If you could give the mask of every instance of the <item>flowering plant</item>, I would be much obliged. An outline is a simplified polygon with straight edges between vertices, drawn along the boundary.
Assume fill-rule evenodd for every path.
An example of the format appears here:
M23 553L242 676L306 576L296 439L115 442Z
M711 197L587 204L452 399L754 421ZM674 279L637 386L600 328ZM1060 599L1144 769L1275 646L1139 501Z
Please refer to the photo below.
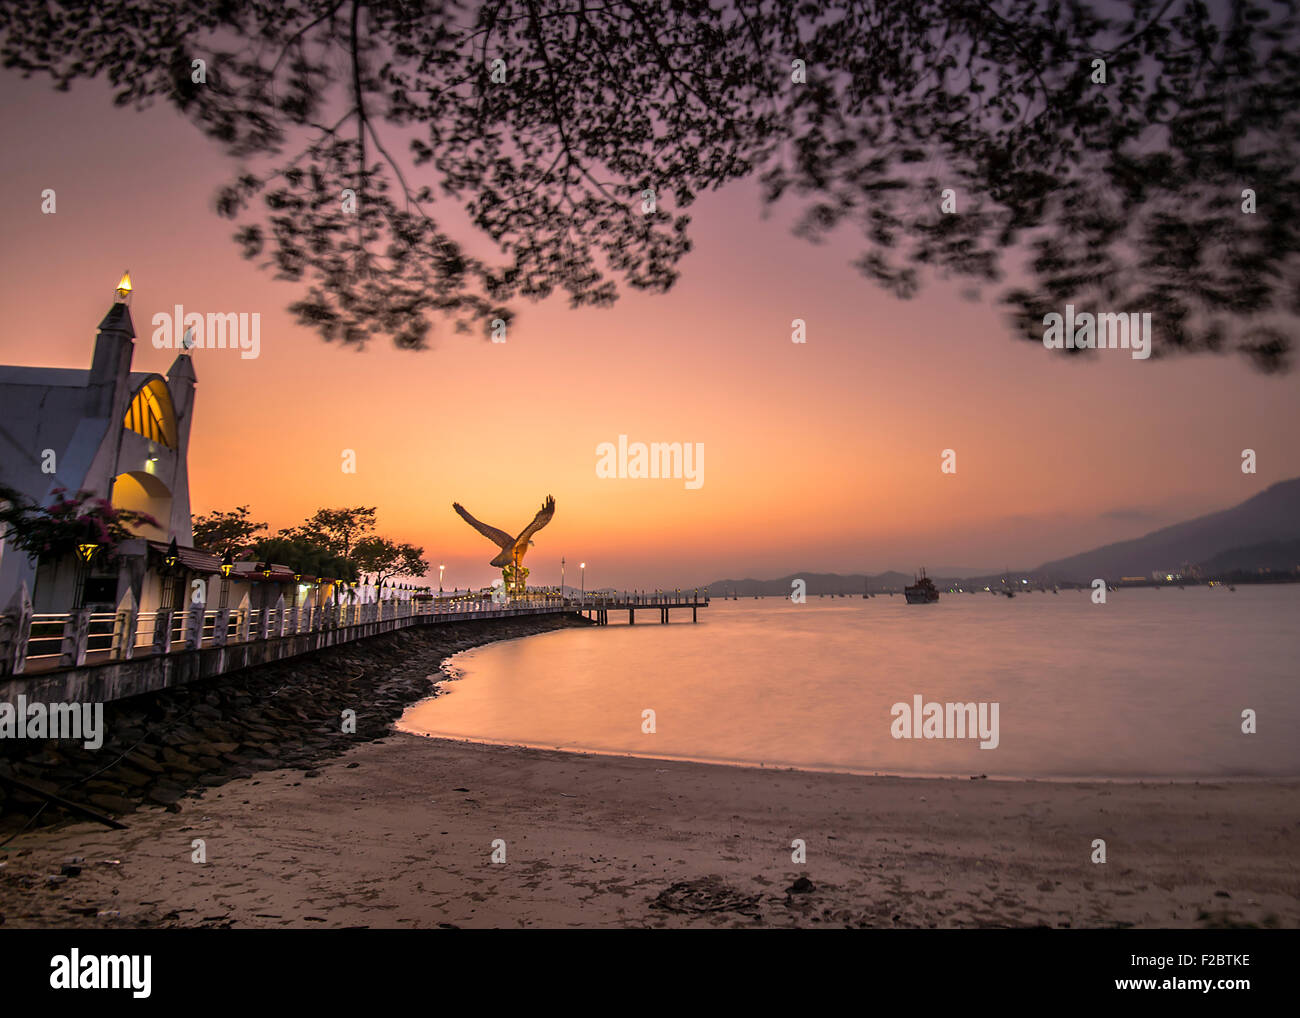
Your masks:
M83 490L70 498L62 487L53 491L54 500L50 506L43 507L10 488L0 485L0 538L8 540L32 559L57 558L75 551L81 544L94 544L111 560L122 542L138 536L129 528L140 525L161 526L154 517L144 512L114 507L109 501Z

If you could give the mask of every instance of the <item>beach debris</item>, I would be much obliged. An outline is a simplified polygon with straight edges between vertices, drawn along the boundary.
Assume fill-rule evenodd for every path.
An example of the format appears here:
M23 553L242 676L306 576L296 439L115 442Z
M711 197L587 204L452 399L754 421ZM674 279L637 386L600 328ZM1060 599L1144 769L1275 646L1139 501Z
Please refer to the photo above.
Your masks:
M577 797L576 794L565 793L561 792L560 795L566 797Z
M796 893L801 894L812 893L816 888L812 881L805 876L801 876L795 880L791 886L786 889L787 893L794 894Z
M724 912L735 912L748 915L758 915L760 895L748 895L729 885L719 876L712 875L699 879L674 883L651 900L649 907L682 914L704 914Z
M981 774L977 775L971 775L969 780L983 780L988 778L987 774Z

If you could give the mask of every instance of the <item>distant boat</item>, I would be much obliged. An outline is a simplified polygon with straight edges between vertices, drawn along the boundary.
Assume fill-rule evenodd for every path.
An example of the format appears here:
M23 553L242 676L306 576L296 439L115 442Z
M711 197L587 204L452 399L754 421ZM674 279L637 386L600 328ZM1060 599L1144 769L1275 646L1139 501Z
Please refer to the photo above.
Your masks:
M1055 584L1051 592L1054 594L1059 594L1059 590L1057 586Z
M1007 597L1010 598L1014 598L1016 595L1014 591L1010 589L1007 589L1001 592Z
M907 604L916 604L933 603L939 601L939 593L931 580L927 577L923 567L916 577L916 583L905 587L904 592Z

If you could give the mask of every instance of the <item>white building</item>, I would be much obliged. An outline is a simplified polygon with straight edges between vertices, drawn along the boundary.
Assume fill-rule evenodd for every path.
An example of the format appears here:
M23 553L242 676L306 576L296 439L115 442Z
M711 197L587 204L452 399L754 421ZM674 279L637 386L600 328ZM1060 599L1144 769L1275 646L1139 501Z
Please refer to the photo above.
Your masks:
M125 275L117 288L115 301L99 325L88 370L0 365L0 482L47 506L55 489L64 487L70 496L85 489L119 507L148 512L161 526L137 528L142 540L125 543L116 563L78 570L75 562L41 563L38 571L22 551L0 543L0 608L7 604L25 581L37 612L67 611L75 607L114 607L130 589L139 608L158 604L162 580L156 573L166 547L173 537L183 552L169 582L179 587L186 571L197 576L218 572L219 562L208 554L189 550L193 543L187 463L196 378L189 354L179 354L165 375L132 370L135 331L129 310L130 280Z

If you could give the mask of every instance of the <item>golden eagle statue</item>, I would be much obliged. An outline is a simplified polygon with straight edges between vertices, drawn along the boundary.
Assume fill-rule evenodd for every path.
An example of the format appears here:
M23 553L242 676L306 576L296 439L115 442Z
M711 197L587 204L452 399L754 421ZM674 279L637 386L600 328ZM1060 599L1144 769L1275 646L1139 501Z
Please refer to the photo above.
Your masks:
M458 503L453 503L454 510L471 526L498 546L502 550L489 564L502 568L506 590L513 596L523 596L526 589L526 580L529 570L522 567L522 560L528 548L532 543L532 536L550 522L555 512L555 499L549 495L532 520L516 538L504 531L481 522L471 515Z

